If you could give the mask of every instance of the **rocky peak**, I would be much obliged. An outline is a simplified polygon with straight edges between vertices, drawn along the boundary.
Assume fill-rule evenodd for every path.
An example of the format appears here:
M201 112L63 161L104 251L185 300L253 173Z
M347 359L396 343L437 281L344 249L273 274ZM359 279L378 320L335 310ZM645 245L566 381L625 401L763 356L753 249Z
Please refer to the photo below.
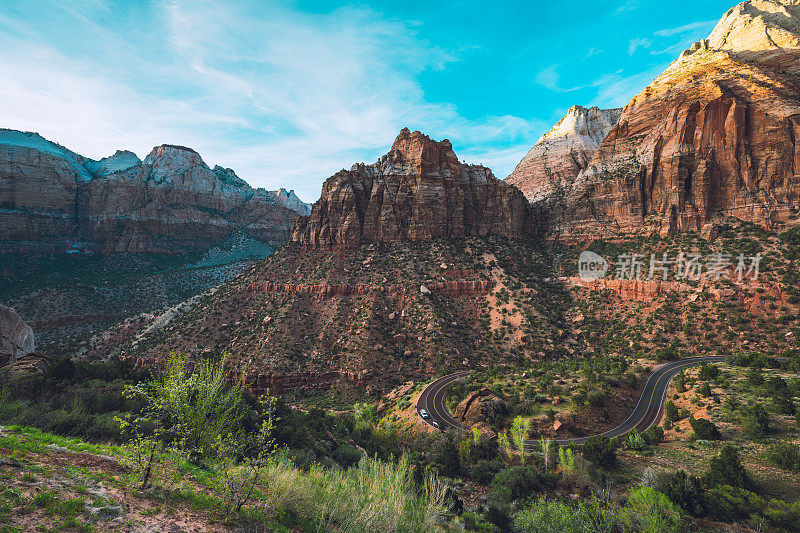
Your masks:
M154 147L142 163L156 167L163 166L173 166L177 165L186 166L207 166L203 161L199 153L192 149L187 147L176 145L165 144Z
M394 160L401 161L413 166L431 165L438 166L447 163L458 165L458 159L449 140L437 142L419 131L410 132L409 128L403 128L395 140L387 157Z
M215 165L213 171L220 179L224 184L236 187L243 187L250 188L248 183L237 175L233 169L223 167L219 165Z
M127 150L117 150L113 155L102 159L98 161L87 161L85 166L93 175L98 177L126 170L142 163L136 154Z
M800 0L753 0L741 3L727 12L707 39L697 42L628 104L586 168L576 179L564 206L562 222L555 224L564 238L583 239L612 234L641 232L664 235L682 231L697 231L714 220L730 216L774 228L796 223L800 153L797 142L800 126Z
M617 121L622 111L621 108L604 110L597 107L586 108L576 105L569 109L568 113L546 133L541 137L537 144L564 136L578 136L585 137L598 147L609 131Z
M358 164L331 177L324 183L321 197L312 207L310 217L300 217L296 222L292 237L294 241L308 247L328 248L340 246L355 247L366 241L392 242L406 240L413 241L490 235L514 236L533 229L535 224L531 208L519 190L495 178L489 169L481 166L461 164L448 141L436 142L421 133L402 129L389 152L373 165Z
M270 194L274 196L277 202L286 207L302 215L306 215L310 214L311 206L301 201L299 197L295 194L294 190L286 190L284 187L276 191L269 191Z
M614 109L602 110L597 107L585 108L581 106L573 106L564 117L542 136L506 179L507 182L519 187L529 200L536 201L549 197L572 184L579 172L585 169L605 137L619 119L623 109Z
M727 11L707 40L709 49L737 52L760 51L800 47L800 0L748 0Z

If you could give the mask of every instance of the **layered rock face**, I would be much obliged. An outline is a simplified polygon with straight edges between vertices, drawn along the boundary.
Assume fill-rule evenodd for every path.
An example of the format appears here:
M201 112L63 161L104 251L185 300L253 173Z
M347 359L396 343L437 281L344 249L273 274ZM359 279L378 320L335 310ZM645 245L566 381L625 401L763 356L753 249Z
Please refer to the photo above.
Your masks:
M530 201L538 201L563 191L570 187L580 172L588 167L589 162L608 133L620 117L623 109L614 109L602 110L596 107L588 108L574 106L553 128L540 138L505 181L518 187Z
M523 194L517 189L495 178L488 168L460 163L448 140L437 142L417 131L412 133L406 128L401 131L388 154L372 165L356 164L349 171L343 170L325 181L319 201L313 205L310 216L297 218L291 239L303 246L328 249L336 246L355 247L365 242L427 241L437 238L451 238L488 235L517 236L536 227L535 216Z
M641 232L664 235L680 231L698 230L716 217L731 216L771 227L797 223L800 206L800 145L796 142L800 130L800 1L754 0L740 4L726 13L708 39L695 44L625 107L620 118L567 195L566 208L554 215L556 226L565 237L578 239L628 232Z
M18 315L14 309L0 304L0 366L12 363L17 360L33 352L35 348L34 341L34 334L32 328Z
M261 241L276 245L288 241L293 221L299 210L305 212L304 204L284 191L253 189L230 169L208 167L197 152L189 148L170 145L157 146L142 162L131 152L121 151L100 161L89 160L44 139L36 134L0 129L0 246L11 251L63 251L79 243L86 248L104 252L180 253L206 249L237 231L244 232Z

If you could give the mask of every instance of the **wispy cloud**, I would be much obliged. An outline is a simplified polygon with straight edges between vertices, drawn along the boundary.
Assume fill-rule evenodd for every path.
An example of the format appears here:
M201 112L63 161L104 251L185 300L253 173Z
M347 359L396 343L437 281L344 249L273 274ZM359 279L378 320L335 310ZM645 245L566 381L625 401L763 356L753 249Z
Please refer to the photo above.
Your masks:
M639 0L628 0L621 5L615 10L615 14L618 15L628 12L636 10L639 6Z
M649 48L653 42L649 39L645 38L637 38L630 40L629 45L628 53L632 56L639 48Z
M367 7L345 7L326 13L302 13L290 5L173 1L149 11L142 9L130 14L131 31L115 33L92 21L108 15L110 4L101 1L64 4L51 15L63 18L64 35L50 35L24 24L0 27L0 93L0 125L36 131L90 157L102 157L119 148L131 148L143 157L153 145L168 142L195 147L209 163L232 167L253 185L274 188L282 186L294 187L304 200L316 200L323 180L343 166L359 161L373 161L384 152L402 126L423 130L437 138L450 137L456 147L488 146L506 139L535 136L540 123L512 116L488 116L466 119L452 103L428 102L417 78L424 71L441 71L477 49L473 45L448 50L417 37L414 24L387 18ZM157 41L141 29L150 26L161 32Z
M715 20L708 21L699 21L673 28L668 28L656 31L654 35L661 37L669 37L699 30L710 30L718 22Z

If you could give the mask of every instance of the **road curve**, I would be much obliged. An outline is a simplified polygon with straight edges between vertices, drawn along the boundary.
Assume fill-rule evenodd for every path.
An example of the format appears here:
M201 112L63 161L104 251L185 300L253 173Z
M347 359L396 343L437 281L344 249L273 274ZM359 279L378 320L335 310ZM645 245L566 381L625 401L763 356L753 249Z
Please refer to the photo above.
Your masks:
M659 420L666 398L666 392L670 381L681 371L704 362L725 362L725 356L700 356L667 363L656 371L648 378L637 405L626 420L614 428L600 434L608 437L625 436L634 429L645 431ZM417 410L425 409L430 417L423 420L430 425L437 421L441 429L467 430L469 426L455 419L449 411L446 402L446 390L449 385L468 376L471 371L463 371L439 378L425 388L418 399ZM558 445L579 445L585 443L591 436L577 438L556 440ZM530 440L526 443L531 446L538 445L537 441Z

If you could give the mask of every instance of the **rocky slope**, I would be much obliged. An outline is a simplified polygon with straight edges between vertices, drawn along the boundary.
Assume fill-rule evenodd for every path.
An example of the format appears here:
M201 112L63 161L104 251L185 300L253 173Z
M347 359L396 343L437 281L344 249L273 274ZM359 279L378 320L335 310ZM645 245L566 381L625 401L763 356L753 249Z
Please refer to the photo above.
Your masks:
M796 142L800 129L800 3L796 0L753 0L741 4L727 12L707 40L696 43L625 107L619 119L567 196L566 209L555 214L556 225L563 236L579 239L623 232L670 233L699 229L710 221L728 214L772 228L797 223L800 206L800 149Z
M314 204L310 216L297 219L291 240L306 247L330 248L338 246L352 247L367 242L427 241L437 238L451 238L492 235L513 236L536 230L536 218L524 196L519 190L495 178L487 167L460 163L448 140L437 142L417 131L412 133L406 128L401 131L388 154L372 165L356 164L349 171L343 170L325 181L319 201Z
M588 108L574 106L554 127L540 138L505 181L518 187L530 201L536 201L549 197L571 186L578 174L588 167L589 162L608 133L618 120L621 114L621 109L602 110L596 107Z
M307 212L307 207L292 193L252 188L230 169L208 167L197 152L189 148L170 145L157 146L142 162L132 152L122 151L99 161L89 160L35 134L0 129L0 248L9 251L53 252L77 248L104 252L175 253L202 251L240 230L265 243L280 244L288 240L293 220L297 214Z

